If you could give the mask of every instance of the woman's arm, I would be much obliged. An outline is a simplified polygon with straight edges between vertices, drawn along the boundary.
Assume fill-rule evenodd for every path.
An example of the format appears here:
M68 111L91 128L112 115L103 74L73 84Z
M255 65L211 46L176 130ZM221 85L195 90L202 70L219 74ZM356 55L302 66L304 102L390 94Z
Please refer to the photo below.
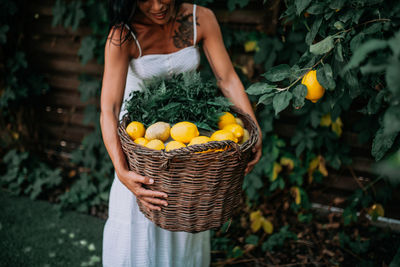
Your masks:
M121 145L117 132L119 114L123 98L129 61L131 57L132 42L128 41L119 46L119 38L120 34L117 29L112 40L111 33L106 43L105 52L105 60L101 98L101 108L100 123L104 143L111 159L118 177L125 186L136 195L137 199L141 200L145 207L152 209L161 209L156 205L167 205L167 201L159 199L168 197L165 193L144 189L141 184L150 184L154 182L150 179L129 170Z
M255 147L255 157L248 165L246 169L246 173L250 172L253 167L260 159L262 152L262 137L260 128L247 95L245 92L244 87L235 71L232 63L223 42L221 31L214 13L209 8L199 7L198 12L199 34L203 42L203 49L205 54L217 80L218 85L224 95L237 107L251 116L257 125L260 136L259 140Z

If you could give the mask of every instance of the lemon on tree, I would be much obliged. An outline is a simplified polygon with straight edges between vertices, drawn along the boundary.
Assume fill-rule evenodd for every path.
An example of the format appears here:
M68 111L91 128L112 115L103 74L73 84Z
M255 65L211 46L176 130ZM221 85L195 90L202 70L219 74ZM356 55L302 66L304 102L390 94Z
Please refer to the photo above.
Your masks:
M157 122L148 127L145 133L145 138L148 140L158 139L164 142L169 138L170 134L170 126L168 123L164 122Z
M149 142L146 138L142 137L140 137L136 139L133 141L137 144L144 146Z
M188 143L195 137L199 136L199 132L197 126L191 122L183 121L175 124L171 129L171 136L175 141L179 141L183 143Z
M224 114L223 115L219 117L219 120L218 125L219 129L222 129L227 125L236 123L236 119L235 118L232 114L228 112L224 112Z
M173 140L175 141L171 141L167 143L169 144L167 144L165 149L166 151L170 151L176 149L184 147L185 147L187 146L183 143L178 141Z
M325 92L325 88L323 88L317 79L317 74L316 70L312 70L305 74L304 76L301 82L301 83L307 87L307 94L305 98L315 103L321 98L322 98Z
M126 131L132 140L134 140L138 138L143 137L144 133L145 133L145 129L144 125L140 122L136 121L131 121L126 128Z
M160 150L165 149L164 143L160 140L158 139L155 139L151 140L144 146L151 149Z
M235 124L230 124L225 126L223 129L224 130L231 131L238 140L239 142L243 137L244 133L244 129L239 124L233 123Z

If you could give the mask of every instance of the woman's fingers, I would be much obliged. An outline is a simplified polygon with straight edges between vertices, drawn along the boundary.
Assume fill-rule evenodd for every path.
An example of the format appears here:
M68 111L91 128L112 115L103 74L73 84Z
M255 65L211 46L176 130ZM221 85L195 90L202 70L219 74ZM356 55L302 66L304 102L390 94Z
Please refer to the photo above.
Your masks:
M141 200L143 200L149 203L158 205L159 206L168 206L168 205L167 201L156 198L146 197L142 197Z
M155 206L151 204L150 203L145 201L141 199L139 199L143 205L147 210L161 210L161 208L157 206Z
M245 174L248 174L254 167L258 162L260 159L262 155L262 150L257 148L256 153L252 161L249 162L245 170Z
M157 191L149 190L142 187L141 187L137 189L136 195L142 198L143 197L160 198L166 198L168 197L166 193L161 192Z
M146 184L153 184L154 182L154 180L148 177L143 176L135 173L131 172L132 178L134 181L139 183Z

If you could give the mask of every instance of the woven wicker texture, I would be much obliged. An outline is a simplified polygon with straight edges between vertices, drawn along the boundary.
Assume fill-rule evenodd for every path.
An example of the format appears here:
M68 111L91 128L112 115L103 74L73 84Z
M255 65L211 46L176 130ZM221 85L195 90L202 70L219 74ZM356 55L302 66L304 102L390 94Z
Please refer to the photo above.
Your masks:
M250 134L250 139L240 146L232 141L217 141L181 148L167 152L154 150L141 146L133 142L126 133L125 129L130 120L126 114L120 122L118 130L123 150L127 158L130 170L147 177L154 179L154 184L144 186L149 189L168 193L168 207L162 207L161 211L149 211L142 206L141 202L137 201L141 212L149 219L158 226L169 231L182 231L194 233L212 229L217 229L231 217L240 200L245 169L252 155L252 150L258 139L257 127L250 116L244 114L236 108L232 108L232 112L241 118ZM226 149L222 151L215 151L203 153L197 153L211 149Z

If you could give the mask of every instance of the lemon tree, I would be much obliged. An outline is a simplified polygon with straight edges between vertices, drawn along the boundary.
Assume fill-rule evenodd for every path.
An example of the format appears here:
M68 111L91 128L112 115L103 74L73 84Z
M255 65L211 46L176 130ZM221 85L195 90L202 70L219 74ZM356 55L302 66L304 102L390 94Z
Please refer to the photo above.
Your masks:
M290 0L285 2L286 8L282 15L283 23L288 23L304 38L298 38L298 44L304 48L291 53L291 59L278 60L266 69L261 81L251 84L246 91L257 103L261 127L264 133L274 134L273 122L280 119L282 111L294 117L297 122L294 134L289 137L263 135L264 153L261 162L245 180L245 189L249 198L257 203L264 193L282 191L292 196L291 208L300 214L299 220L307 220L303 211L309 207L306 186L322 180L333 170L352 164L351 145L342 137L345 131L358 133L358 143L368 146L377 163L376 172L388 174L390 184L383 185L382 192L390 192L400 181L394 174L400 165L395 162L399 154L400 142L398 134L400 130L399 104L400 90L399 84L400 58L399 3L378 1L326 1ZM376 204L387 201L374 192L373 186L385 177L377 175L366 190L356 190L343 214L344 223L349 226L358 219L357 212L363 210L383 214ZM269 47L263 47L259 41L254 54L260 56L263 50L268 51ZM356 111L361 119L350 123L349 115ZM261 177L270 178L266 186ZM290 36L282 34L282 40L288 40ZM283 50L288 49L283 43Z

